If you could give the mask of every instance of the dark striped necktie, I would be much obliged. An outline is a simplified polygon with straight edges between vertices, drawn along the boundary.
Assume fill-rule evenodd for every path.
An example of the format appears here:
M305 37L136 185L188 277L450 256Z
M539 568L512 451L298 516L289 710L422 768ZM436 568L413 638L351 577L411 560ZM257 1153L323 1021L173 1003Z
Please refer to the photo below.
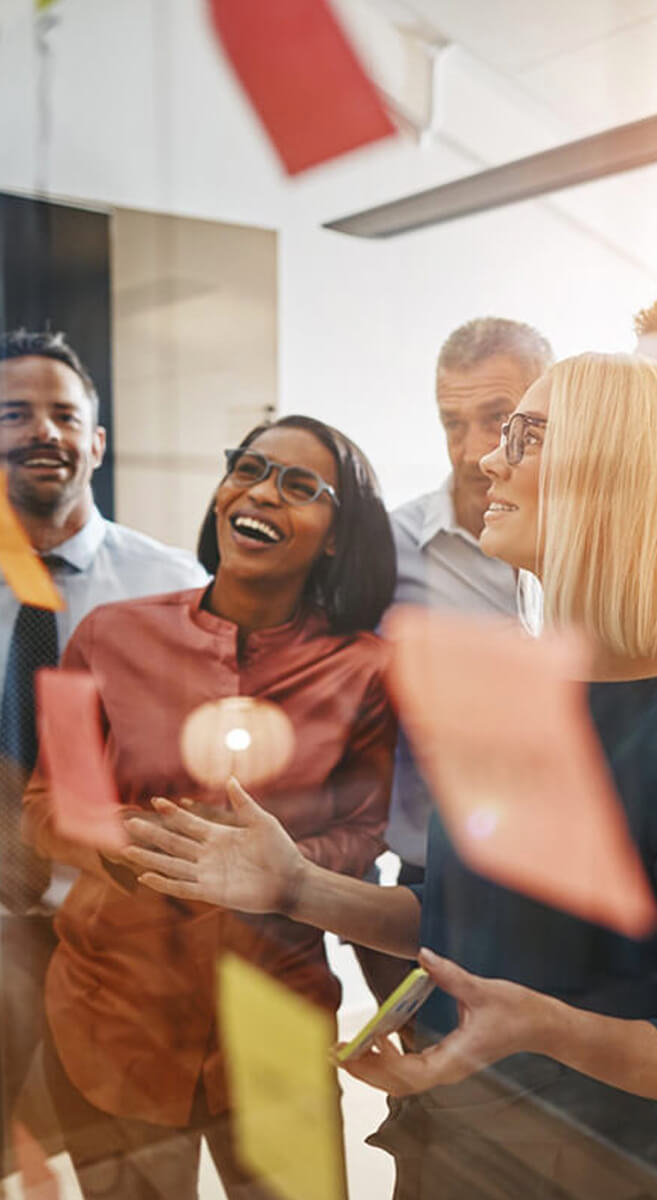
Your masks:
M0 716L0 901L13 912L23 912L38 902L48 885L51 865L36 856L20 839L20 825L22 792L36 761L37 741L34 681L36 671L43 667L56 665L58 660L58 639L55 612L23 604L19 610L15 622L9 648ZM44 560L50 568L52 560Z

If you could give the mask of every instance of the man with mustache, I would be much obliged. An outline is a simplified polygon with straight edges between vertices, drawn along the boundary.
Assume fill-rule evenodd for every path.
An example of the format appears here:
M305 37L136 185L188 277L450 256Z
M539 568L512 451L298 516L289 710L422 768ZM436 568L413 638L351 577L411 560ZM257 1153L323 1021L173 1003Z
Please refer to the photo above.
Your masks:
M499 444L501 426L531 383L552 363L553 355L548 341L530 325L506 319L489 317L474 319L452 331L439 352L436 377L438 412L446 437L451 472L437 490L410 501L391 514L397 553L398 576L394 604L418 604L454 609L464 613L516 616L516 574L506 563L486 557L479 547L489 481L479 468L479 460ZM423 882L428 822L432 806L430 793L416 766L402 730L398 743L387 842L401 860L398 883L410 885ZM356 951L369 987L381 1001L403 978L407 964L359 946Z
M0 680L2 684L0 727L0 1059L1 1074L0 1125L7 1125L40 1034L41 998L45 971L54 941L51 915L66 889L66 881L33 856L19 839L22 784L32 768L36 751L32 674L41 665L54 665L78 622L96 605L120 599L198 586L208 577L191 553L169 547L103 518L94 504L91 481L105 451L105 431L98 422L98 398L92 379L62 335L18 330L0 335L0 466L6 473L9 498L35 550L46 563L67 607L56 616L20 603L0 576ZM7 1128L0 1131L6 1147Z

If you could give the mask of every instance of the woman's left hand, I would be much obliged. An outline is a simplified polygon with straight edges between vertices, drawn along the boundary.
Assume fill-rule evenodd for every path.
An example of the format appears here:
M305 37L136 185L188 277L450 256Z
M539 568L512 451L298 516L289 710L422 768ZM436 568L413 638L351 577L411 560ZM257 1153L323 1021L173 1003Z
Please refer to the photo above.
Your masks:
M456 964L427 950L421 950L418 961L441 989L454 997L458 1004L459 1026L440 1042L417 1054L402 1054L390 1039L380 1039L373 1050L343 1065L352 1075L395 1096L421 1092L438 1085L459 1083L481 1068L492 1064L509 1055L523 1051L542 1053L552 1009L551 998L520 985L502 980L485 978L471 974Z

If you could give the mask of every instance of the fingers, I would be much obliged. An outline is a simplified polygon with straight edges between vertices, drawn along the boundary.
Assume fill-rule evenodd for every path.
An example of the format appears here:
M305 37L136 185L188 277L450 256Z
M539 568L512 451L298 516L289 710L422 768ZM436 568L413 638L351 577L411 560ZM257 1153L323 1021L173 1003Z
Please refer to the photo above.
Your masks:
M179 880L170 879L155 872L148 871L138 877L138 882L154 891L183 900L199 900L203 898L199 893L198 884Z
M215 824L162 797L152 797L151 804L162 819L166 828L194 841L199 843L206 840L210 831L215 828ZM194 802L188 801L183 801L186 805Z
M126 849L125 854L132 869L138 873L145 872L154 872L166 878L194 882L197 878L197 866L188 861L178 858L137 846L131 846Z
M473 975L450 960L437 955L427 948L422 948L419 953L418 960L421 965L440 988L456 998L466 1001L470 1000L477 985L480 981L478 976Z
M226 788L227 795L232 808L241 825L252 824L257 818L265 815L260 806L241 785L235 777L231 776L227 783Z
M384 1041L378 1041L376 1047L356 1059L341 1064L350 1074L373 1086L396 1096L401 1096L426 1090L433 1086L434 1081L425 1054L401 1054L388 1039Z
M125 822L126 831L133 840L144 845L157 848L166 854L193 862L198 859L199 847L197 843L172 831L164 826L147 821L140 818L132 818Z

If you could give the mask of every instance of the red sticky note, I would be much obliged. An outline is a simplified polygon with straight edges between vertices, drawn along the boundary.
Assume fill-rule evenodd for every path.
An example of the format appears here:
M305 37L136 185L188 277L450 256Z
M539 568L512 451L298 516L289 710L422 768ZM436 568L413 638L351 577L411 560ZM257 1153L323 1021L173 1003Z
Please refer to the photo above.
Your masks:
M635 937L645 936L657 925L657 906L586 705L586 650L574 637L532 639L501 621L465 619L414 607L394 610L384 627L392 645L391 686L399 706L401 719L422 770L431 787L456 850L473 870L554 906Z
M292 175L370 142L390 135L396 131L375 89L364 70L326 0L209 0L212 23L240 80L288 172Z
M61 835L103 850L119 849L127 843L120 816L120 806L115 784L104 754L99 698L92 679L84 672L45 668L37 672L36 683L40 748L51 784L55 823Z
M28 1200L59 1200L60 1192L56 1175L49 1168L44 1150L23 1123L13 1121L12 1126L13 1143L18 1167L20 1172L23 1195Z

